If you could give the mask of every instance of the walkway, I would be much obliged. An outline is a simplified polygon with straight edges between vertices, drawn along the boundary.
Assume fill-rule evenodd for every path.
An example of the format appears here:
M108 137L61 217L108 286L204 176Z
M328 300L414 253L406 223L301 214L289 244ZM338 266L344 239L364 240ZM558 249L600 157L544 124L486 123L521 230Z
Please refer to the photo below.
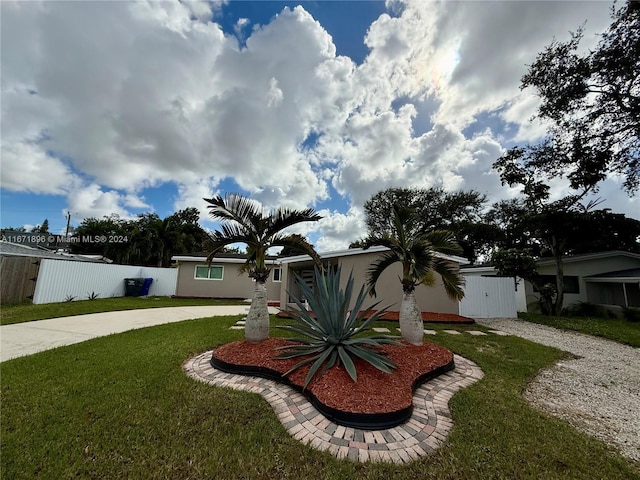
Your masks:
M541 372L527 388L524 395L530 402L549 414L566 420L576 428L617 447L623 455L640 462L640 380L640 349L601 338L514 319L481 319L478 323L545 345L566 351L576 356L561 361L551 368Z
M62 346L69 345L98 337L140 328L191 319L219 316L247 314L248 305L238 305L234 306L194 306L155 308L107 312L34 321L0 326L0 361L7 360ZM270 313L275 314L278 310L269 306Z

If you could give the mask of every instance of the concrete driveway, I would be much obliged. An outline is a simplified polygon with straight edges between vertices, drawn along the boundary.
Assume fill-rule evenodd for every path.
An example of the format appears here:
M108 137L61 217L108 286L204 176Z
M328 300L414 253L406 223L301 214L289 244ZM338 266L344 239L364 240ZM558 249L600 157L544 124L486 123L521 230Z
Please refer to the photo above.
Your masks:
M249 305L239 305L235 306L195 306L156 308L108 312L41 320L0 326L0 361L3 361L66 345L77 343L94 338L139 328L192 319L216 316L239 315L248 313ZM278 310L269 306L270 313L275 314Z

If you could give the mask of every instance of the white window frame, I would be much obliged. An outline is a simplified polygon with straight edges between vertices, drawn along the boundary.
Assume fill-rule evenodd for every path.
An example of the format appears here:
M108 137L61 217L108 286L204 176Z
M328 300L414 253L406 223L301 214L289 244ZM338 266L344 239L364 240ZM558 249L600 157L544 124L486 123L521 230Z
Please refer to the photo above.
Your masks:
M207 281L209 280L218 281L222 281L224 278L224 265L196 265L194 269L194 280L203 280ZM211 270L215 268L221 268L221 278L210 278ZM204 277L198 277L197 274L199 268L204 268L208 269L208 275L210 276Z
M273 282L282 282L282 268L280 267L275 267L272 269L273 273L273 278L272 276ZM276 280L276 270L278 273L278 277Z

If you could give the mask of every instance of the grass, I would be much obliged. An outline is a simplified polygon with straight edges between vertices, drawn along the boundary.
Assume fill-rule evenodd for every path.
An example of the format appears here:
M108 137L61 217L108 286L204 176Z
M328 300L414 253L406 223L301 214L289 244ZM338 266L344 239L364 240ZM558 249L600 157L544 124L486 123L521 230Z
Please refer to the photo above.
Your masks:
M539 370L564 357L562 352L515 337L452 335L441 333L429 338L478 363L485 373L484 379L454 396L450 403L455 425L445 444L432 455L406 465L351 463L303 445L288 435L266 401L259 395L206 385L186 377L181 365L192 356L229 341L242 338L242 332L228 329L240 317L220 317L180 322L108 336L2 363L1 392L2 413L0 470L2 479L65 478L142 479L395 479L621 479L638 479L640 469L599 441L580 433L565 423L530 408L520 393ZM394 329L398 323L382 322L378 325ZM455 325L456 330L484 328ZM452 325L436 325L433 329L442 330ZM276 329L274 336L287 333Z
M527 321L550 326L561 329L581 332L587 334L605 338L636 347L640 347L640 322L632 322L625 319L589 317L562 317L546 316L539 314L519 312L518 316Z
M30 304L24 304L2 305L0 312L0 325L6 325L44 319L111 311L152 308L209 305L233 305L246 304L242 300L234 299L187 299L164 297L119 297L113 298L34 305Z

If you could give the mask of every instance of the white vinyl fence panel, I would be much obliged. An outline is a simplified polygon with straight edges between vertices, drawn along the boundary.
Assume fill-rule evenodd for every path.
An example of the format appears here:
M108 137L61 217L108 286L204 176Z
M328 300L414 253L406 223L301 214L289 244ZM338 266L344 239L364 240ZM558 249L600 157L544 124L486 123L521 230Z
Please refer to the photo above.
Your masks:
M159 268L72 261L47 259L43 259L39 271L33 299L34 304L62 302L71 297L80 300L87 299L92 293L97 294L100 298L121 297L125 295L125 278L153 278L148 295L161 296L175 295L177 280L177 268Z
M497 277L483 277L467 276L465 279L466 284L464 288L465 296L460 303L460 314L467 317L474 318L517 318L516 297L515 287L513 278Z

